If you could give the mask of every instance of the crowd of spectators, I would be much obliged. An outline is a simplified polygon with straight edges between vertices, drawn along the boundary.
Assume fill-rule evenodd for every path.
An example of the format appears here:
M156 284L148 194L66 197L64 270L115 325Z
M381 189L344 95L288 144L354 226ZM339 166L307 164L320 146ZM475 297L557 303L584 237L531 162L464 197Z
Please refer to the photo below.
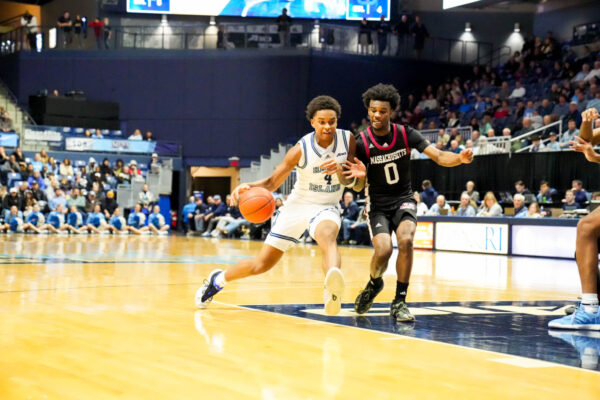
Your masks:
M106 157L100 164L91 156L85 164L76 168L68 157L59 162L44 150L34 154L33 159L28 159L18 147L9 156L3 147L0 148L0 230L9 232L62 233L114 233L118 232L140 234L151 232L158 234L166 234L170 226L161 214L157 196L149 190L142 171L135 159L126 164L119 158L113 165ZM137 203L132 210L125 210L125 215L121 215L117 197L117 185L127 185L134 182L141 184L143 189L137 194ZM152 154L152 163L158 163L158 154Z
M530 152L567 150L569 141L578 134L577 128L581 122L581 114L585 109L594 108L600 111L600 49L585 48L584 54L578 56L571 50L562 50L550 31L544 40L533 38L527 39L521 51L515 52L505 64L494 68L490 66L475 66L466 77L449 79L437 87L428 84L421 93L408 93L402 96L401 104L393 114L392 121L424 130L439 129L437 146L447 150L459 151L465 148L473 148L476 154L489 154L504 151L492 145L488 138L502 136L513 138L531 133L531 135L512 142L511 150L515 151L527 146ZM355 134L366 129L368 122L365 118L360 123L352 122L351 127ZM459 127L472 127L471 139L461 137ZM600 120L596 120L596 127L600 127Z

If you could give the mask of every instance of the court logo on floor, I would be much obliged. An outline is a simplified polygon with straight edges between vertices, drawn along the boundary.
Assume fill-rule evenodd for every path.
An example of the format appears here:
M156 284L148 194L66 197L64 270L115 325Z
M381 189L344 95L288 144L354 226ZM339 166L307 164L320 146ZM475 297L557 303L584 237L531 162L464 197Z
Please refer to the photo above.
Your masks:
M563 301L521 301L505 302L432 302L410 303L409 308L417 320L413 323L398 323L389 316L390 303L375 303L368 313L361 315L355 313L352 304L344 304L339 315L332 317L325 315L321 304L263 305L246 306L251 308L310 319L441 342L558 363L600 371L599 357L600 351L600 332L581 332L549 330L547 326L550 320L564 316L568 303Z

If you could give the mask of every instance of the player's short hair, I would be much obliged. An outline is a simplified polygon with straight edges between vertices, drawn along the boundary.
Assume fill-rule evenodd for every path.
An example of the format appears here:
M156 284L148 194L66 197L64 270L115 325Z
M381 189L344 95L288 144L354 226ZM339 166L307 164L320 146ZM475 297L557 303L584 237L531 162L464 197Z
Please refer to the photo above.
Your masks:
M315 97L311 100L307 106L306 111L306 116L309 121L314 117L315 113L321 110L334 110L338 119L341 115L341 107L338 101L332 97L324 95Z
M396 88L392 85L387 85L380 83L374 86L373 86L368 89L362 94L362 98L365 106L368 110L371 101L381 101L389 103L392 111L396 109L400 102L400 96Z

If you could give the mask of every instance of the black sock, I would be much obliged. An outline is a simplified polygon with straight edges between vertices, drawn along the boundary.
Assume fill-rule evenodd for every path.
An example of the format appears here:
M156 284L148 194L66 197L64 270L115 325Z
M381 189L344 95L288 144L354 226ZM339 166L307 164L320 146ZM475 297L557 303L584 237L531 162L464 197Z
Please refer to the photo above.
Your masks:
M382 277L374 278L371 276L370 278L370 282L372 286L373 286L377 289L380 289L383 285L384 283Z
M407 294L407 290L409 283L405 283L403 282L397 281L396 294L394 301L400 301L405 302Z

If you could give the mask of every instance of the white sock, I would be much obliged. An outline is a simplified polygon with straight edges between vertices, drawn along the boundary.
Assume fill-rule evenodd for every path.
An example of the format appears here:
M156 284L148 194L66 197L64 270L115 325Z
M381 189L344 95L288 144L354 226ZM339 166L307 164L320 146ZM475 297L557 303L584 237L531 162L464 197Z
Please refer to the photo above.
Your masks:
M226 283L225 272L223 271L219 273L218 273L215 278L214 283L217 287L221 289L224 288L224 287Z
M583 293L582 296L582 304L584 308L584 310L588 313L594 314L598 312L599 307L599 303L598 294L596 293Z

